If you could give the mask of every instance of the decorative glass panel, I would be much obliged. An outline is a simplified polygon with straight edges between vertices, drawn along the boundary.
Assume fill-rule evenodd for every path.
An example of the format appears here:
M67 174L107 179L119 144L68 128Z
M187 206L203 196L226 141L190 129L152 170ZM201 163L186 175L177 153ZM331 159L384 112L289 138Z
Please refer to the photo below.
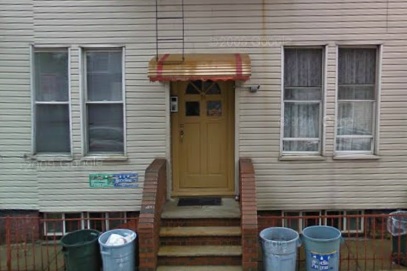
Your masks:
M202 81L194 81L189 83L186 90L186 94L199 94L201 93L202 85Z
M190 101L185 103L186 116L200 116L200 103L196 101Z
M222 102L220 101L208 101L207 104L207 116L212 117L218 117L222 116Z
M221 90L219 86L216 82L210 81L202 81L198 80L189 83L186 90L186 94L190 94L194 95L199 94L205 94L212 95L221 94Z
M210 81L206 81L204 84L204 86L205 94L210 95L217 95L221 94L221 90L218 84L214 82Z

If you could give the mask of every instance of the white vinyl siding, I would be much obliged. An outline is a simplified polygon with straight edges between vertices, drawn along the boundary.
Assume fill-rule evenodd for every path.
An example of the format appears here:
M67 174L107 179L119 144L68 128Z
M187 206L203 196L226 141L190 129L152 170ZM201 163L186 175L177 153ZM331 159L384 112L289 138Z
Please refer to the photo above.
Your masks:
M12 1L11 0L0 1L0 173L0 209L38 209L38 184L36 180L36 172L32 167L29 160L25 160L23 156L32 154L31 109L32 96L30 91L31 87L30 76L30 44L33 40L33 8L31 0Z
M322 130L321 119L322 113L323 81L323 53L322 49L299 48L284 48L284 88L282 109L283 121L282 150L283 154L296 153L316 154L320 153L321 147L321 134Z
M252 61L252 75L250 81L236 88L237 149L236 156L253 158L256 174L258 210L317 210L321 209L338 210L385 208L407 208L405 186L407 147L405 136L407 132L407 100L406 95L407 75L407 1L368 0L361 2L350 0L339 1L313 0L274 1L220 0L190 0L185 6L185 48L187 53L249 53ZM0 75L0 154L2 158L0 164L0 203L4 209L37 208L45 212L89 212L128 211L139 210L145 169L155 157L170 157L169 120L168 106L169 85L149 82L147 76L148 61L155 56L155 3L141 0L118 1L26 0L15 1L3 0L1 4ZM118 47L125 46L127 151L127 160L123 162L97 161L83 161L82 114L81 76L82 72L80 48L93 46L106 47L106 45ZM380 125L379 160L334 160L335 148L335 128L337 93L337 47L379 45L382 46L381 79L380 113L376 116ZM323 124L325 129L321 160L279 161L281 141L282 47L307 46L311 47L325 45L326 74ZM72 161L47 164L24 159L24 155L31 153L30 61L29 48L30 44L57 47L70 46L71 67ZM88 182L88 173L112 173L137 171L140 175L140 189L90 189ZM245 86L262 85L258 92L250 94ZM172 25L164 25L165 34L172 35ZM178 52L176 45L167 44L168 52ZM168 0L168 5L175 9L179 0Z

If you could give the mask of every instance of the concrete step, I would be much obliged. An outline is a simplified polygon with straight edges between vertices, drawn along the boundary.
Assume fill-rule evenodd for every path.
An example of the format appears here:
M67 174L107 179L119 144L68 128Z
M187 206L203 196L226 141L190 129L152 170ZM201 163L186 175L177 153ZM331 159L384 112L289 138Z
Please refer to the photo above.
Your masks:
M219 227L213 226L211 227L162 227L160 230L160 236L163 237L200 237L221 236L241 236L241 227Z
M241 271L243 270L241 266L159 266L156 271Z
M242 250L241 246L161 246L158 252L158 257L190 257L213 256L220 257L225 256L242 256Z

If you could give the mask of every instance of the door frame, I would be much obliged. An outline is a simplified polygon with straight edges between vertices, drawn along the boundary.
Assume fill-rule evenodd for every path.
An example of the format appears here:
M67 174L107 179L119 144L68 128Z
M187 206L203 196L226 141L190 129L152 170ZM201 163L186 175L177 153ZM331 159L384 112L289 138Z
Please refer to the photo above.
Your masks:
M239 194L239 159L240 155L239 148L239 113L239 106L240 94L237 90L236 83L235 81L226 81L231 84L229 91L233 91L233 98L230 99L231 105L234 108L230 112L232 115L233 122L232 124L234 128L232 131L234 133L233 164L232 169L234 173L234 195L228 195L232 197ZM168 162L167 171L167 199L177 197L172 195L173 189L173 174L172 169L173 165L172 138L172 127L170 107L171 89L174 83L170 82L163 83L163 89L166 94L165 104L166 108L166 151L166 157Z

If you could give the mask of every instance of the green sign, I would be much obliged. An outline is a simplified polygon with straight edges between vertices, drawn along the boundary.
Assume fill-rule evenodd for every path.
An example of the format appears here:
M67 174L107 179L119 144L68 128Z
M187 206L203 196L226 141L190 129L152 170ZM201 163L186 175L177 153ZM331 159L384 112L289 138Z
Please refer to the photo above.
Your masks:
M131 173L109 174L104 174L98 173L100 174L90 174L89 177L89 184L91 188L137 188L138 186L138 173Z

